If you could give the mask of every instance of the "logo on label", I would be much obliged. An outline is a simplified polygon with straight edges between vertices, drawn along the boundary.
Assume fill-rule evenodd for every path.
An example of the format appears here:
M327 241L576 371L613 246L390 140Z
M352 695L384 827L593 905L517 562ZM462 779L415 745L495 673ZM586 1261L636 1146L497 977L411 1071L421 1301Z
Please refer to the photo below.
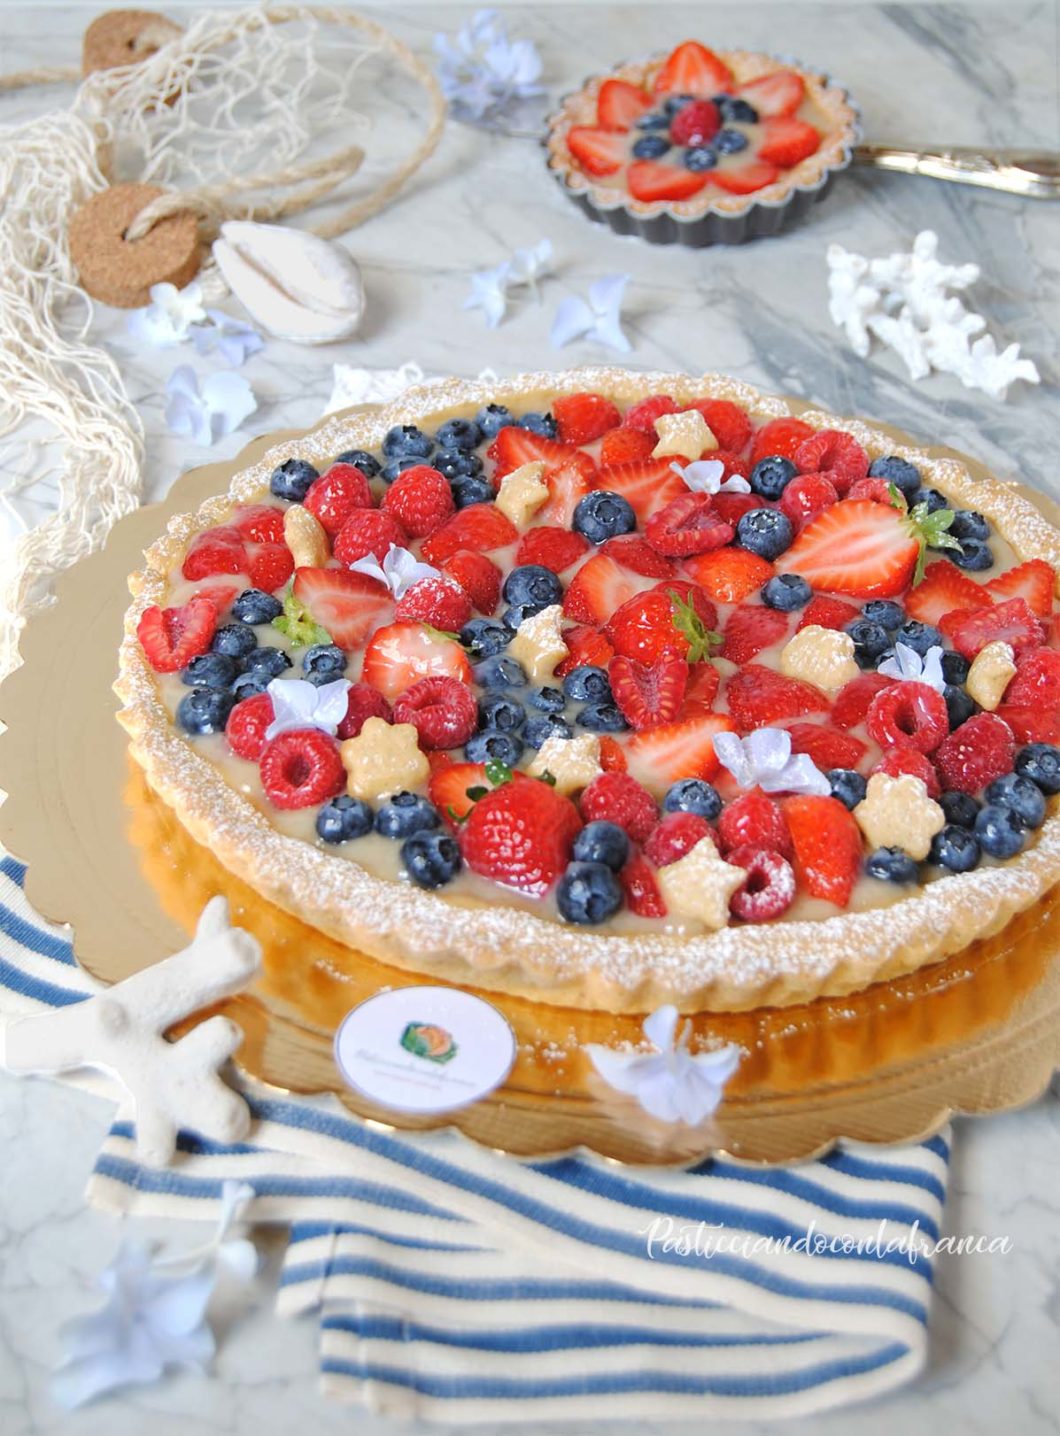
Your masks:
M401 1047L417 1056L436 1063L446 1063L456 1056L458 1048L451 1034L443 1027L437 1024L421 1022L409 1022L401 1035L400 1043Z

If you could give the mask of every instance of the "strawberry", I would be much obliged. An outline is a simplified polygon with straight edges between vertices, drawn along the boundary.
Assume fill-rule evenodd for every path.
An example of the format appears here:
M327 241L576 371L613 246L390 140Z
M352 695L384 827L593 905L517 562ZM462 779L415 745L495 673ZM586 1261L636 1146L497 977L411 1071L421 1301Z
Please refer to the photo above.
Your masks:
M718 836L723 853L745 846L776 852L787 857L792 852L791 839L779 803L756 787L742 794L723 809L718 821Z
M469 795L470 791L489 788L484 764L465 763L451 763L433 772L428 784L428 796L447 824L455 830L470 812L476 800Z
M621 415L613 403L598 393L585 392L556 397L552 405L552 414L557 423L559 439L564 443L577 446L592 442L620 423Z
M733 731L733 723L727 714L701 713L676 722L659 726L633 735L625 745L628 773L651 792L661 796L677 779L685 777L711 778L718 772L719 762L714 752L713 739L719 731Z
M845 495L855 481L863 479L868 475L869 461L868 455L852 436L840 430L821 429L805 440L796 451L794 461L801 474L824 474L831 482L840 496Z
M234 515L233 523L243 539L253 543L270 544L280 544L284 542L284 513L277 506L268 504L250 506L239 511Z
M798 109L804 98L805 86L801 75L789 70L779 70L762 76L741 86L737 93L754 107L762 119L791 115Z
M515 562L517 566L533 564L545 567L558 575L568 568L587 552L590 546L587 540L580 534L569 529L557 526L542 526L530 529L521 539L516 553Z
M620 772L606 772L594 778L581 794L579 805L582 818L586 822L601 820L611 822L622 828L634 842L643 842L657 824L659 815L655 800L647 790L632 777Z
M892 680L877 672L865 672L850 680L835 697L832 709L832 720L839 728L848 729L865 722L870 704L877 694L891 685Z
M913 748L905 747L889 749L871 771L881 772L893 777L908 775L919 778L924 784L930 798L936 799L940 796L941 788L937 774L931 760Z
M627 171L627 186L630 193L635 199L645 202L684 200L700 192L708 184L709 176L650 159L634 160Z
M602 625L629 599L639 591L637 582L613 559L599 552L589 558L577 572L566 591L562 604L564 617L575 622L598 626Z
M865 499L884 504L892 504L892 495L890 485L885 479L866 476L853 482L847 493L847 497L854 499Z
M995 605L963 611L944 616L940 626L955 648L967 658L973 659L983 647L995 640L1006 642L1017 652L1025 648L1041 646L1044 636L1044 628L1023 598L1013 598Z
M600 127L584 126L574 126L567 132L567 145L570 152L583 170L594 176L605 176L616 173L627 160L626 143L621 133Z
M645 537L650 546L665 556L685 557L725 546L736 536L734 527L720 519L714 512L712 495L687 491L653 514L646 526Z
M629 571L646 577L659 578L671 577L675 572L674 564L666 557L658 553L640 536L632 534L615 537L606 541L599 550Z
M266 743L260 759L259 768L262 785L266 795L274 806L284 810L296 810L322 804L346 789L346 773L336 742L320 729L311 728L284 731Z
M416 465L402 472L388 488L382 502L383 511L395 518L409 536L421 538L427 537L443 525L455 513L455 504L449 483L441 473L427 465Z
M529 462L542 461L549 470L569 463L575 463L591 482L595 474L596 466L591 456L575 447L515 426L506 426L500 430L487 451L487 456L494 464L493 477L495 484L507 474Z
M813 429L803 421L793 417L784 417L768 421L754 433L750 461L755 465L762 457L777 455L793 460L799 446L814 433Z
M1016 672L1004 694L1004 703L1019 706L1037 706L1053 708L1060 706L1060 652L1049 648L1025 649L1016 656Z
M777 853L747 846L733 849L725 859L732 865L744 867L748 874L745 884L734 893L730 901L730 913L744 922L763 922L778 917L791 905L796 895L796 880L791 865Z
M910 515L896 508L862 500L844 500L818 514L800 532L784 556L785 571L802 575L814 588L855 597L894 597L920 576L916 573L928 544L947 538L945 530L953 516L947 509L929 515L923 505Z
M602 467L599 471L595 487L617 493L629 502L635 513L639 524L644 526L654 513L688 491L681 476L672 469L672 458L668 457Z
M774 573L773 564L743 548L724 548L693 557L684 564L685 569L710 596L721 603L738 603L759 589Z
M655 420L663 415L679 412L679 406L673 398L667 395L660 394L649 396L633 405L626 411L622 421L623 426L649 435L653 440L653 448L657 438L655 427Z
M995 714L982 712L975 715L957 728L941 743L935 754L934 761L944 789L961 791L974 795L993 781L1012 770L1015 754L1015 745L1012 732L1004 721Z
M818 689L804 681L790 678L762 665L751 664L729 677L726 690L729 709L738 731L745 734L776 722L817 712L828 712L828 698Z
M741 195L756 192L773 183L779 178L779 171L776 166L759 159L751 159L735 167L715 170L710 172L714 182L718 187L728 192Z
M716 609L700 588L685 581L664 581L647 592L636 593L619 606L605 626L605 632L618 654L649 665L668 652L695 664L709 656L711 646L718 641L712 627L717 621Z
M831 480L823 474L806 474L794 478L784 489L779 504L781 511L790 519L797 530L803 527L812 519L838 502L839 494Z
M233 526L222 526L206 530L195 537L190 546L182 564L182 576L192 582L216 574L238 574L246 571L247 556L242 535Z
M573 843L581 824L574 803L546 783L517 774L475 802L459 835L465 862L472 871L499 884L536 897L543 896L556 882L570 859Z
M686 717L696 713L712 711L717 697L721 676L718 668L709 662L701 662L690 666L689 674L682 711Z
M259 761L266 745L266 730L274 720L274 708L272 700L268 693L259 693L237 703L231 710L225 726L225 734L229 747L237 756L255 762Z
M310 485L303 502L305 507L318 521L330 537L334 538L354 509L374 507L374 499L367 476L356 466L344 463L336 463Z
M446 675L468 685L472 679L471 669L463 649L454 641L434 636L419 623L395 622L376 631L365 649L362 666L362 679L374 687L392 702L421 678Z
M765 121L758 151L760 158L783 168L790 168L816 152L820 145L822 136L813 125L793 117L779 116Z
M475 731L478 723L478 707L473 691L464 683L443 673L421 678L400 694L393 705L393 723L409 723L417 729L420 747L426 751L451 749L464 745Z
M623 424L611 430L604 435L599 449L599 461L602 466L608 466L642 460L650 457L657 441L656 436L634 428L627 427Z
M1033 612L1041 619L1050 616L1057 580L1056 571L1043 559L1032 559L987 582L985 586L991 593L1003 598L1019 597L1024 599Z
M578 625L564 629L562 635L569 651L568 657L560 661L553 673L555 677L562 678L575 667L587 665L606 668L615 651L606 637L593 626Z
M720 399L699 399L686 407L700 411L717 441L720 449L734 456L742 453L751 438L752 430L751 420L744 410L731 401ZM712 459L718 455L711 454Z
M733 83L732 73L715 52L698 42L689 40L678 45L670 54L655 76L653 88L657 94L661 92L705 98L731 90Z
M622 744L610 735L605 734L600 736L599 749L599 762L604 773L626 773L626 762Z
M269 593L273 593L288 582L294 570L294 558L284 543L277 544L269 543L249 546L249 556L248 573L252 586Z
M597 99L597 124L604 129L623 132L632 129L639 117L652 107L653 102L650 96L641 88L623 80L609 78L601 85Z
M762 500L758 495L735 492L717 493L713 498L713 511L717 518L735 529L740 519L753 509L762 507ZM710 457L715 458L716 454Z
M592 478L580 463L572 460L546 470L542 478L549 492L549 497L536 515L536 522L570 528L578 502L591 490Z
M839 631L844 630L847 625L860 617L862 610L843 600L815 594L800 616L796 629L797 632L808 626L816 626Z
M647 839L644 846L644 857L657 868L666 866L679 860L701 841L705 839L714 844L713 833L709 823L700 815L684 812L674 812L665 815Z
M673 118L670 125L670 138L672 143L683 146L700 146L708 143L722 126L717 106L708 99L699 99L683 106Z
M325 629L335 644L346 650L359 649L373 629L390 618L393 612L390 590L379 581L366 575L338 569L305 567L296 570L293 589L295 598L305 607L313 621Z
M196 590L195 596L207 596L214 605L219 621L227 612L233 602L247 584L231 584L220 581L220 576L215 576L219 580L215 582L207 580L202 587Z
M192 658L208 651L217 625L217 609L212 600L205 594L197 594L182 606L162 609L155 604L145 609L138 622L137 636L148 661L156 673L172 673L184 668Z
M472 614L471 600L461 586L453 579L446 577L435 577L417 581L408 588L396 605L395 616L399 621L418 621L444 631L459 632L470 619Z
M792 752L808 755L817 767L823 771L835 768L855 769L867 752L867 745L827 724L795 723L788 728L792 743Z
M905 601L906 611L910 617L933 626L945 615L954 611L980 608L991 599L982 586L975 582L948 560L937 560L927 565L921 582L911 590Z
M845 907L848 903L860 870L862 857L862 839L857 823L844 805L835 798L815 795L793 795L783 799L781 805L791 836L794 852L794 866L798 882L812 896L826 900L839 907Z
M1043 742L1053 744L1060 744L1060 707L1021 707L1003 703L996 711L997 716L1006 723L1019 743Z
M871 737L884 750L897 747L909 747L926 754L932 753L949 733L947 706L942 694L927 684L914 681L897 682L881 691L871 700L866 717L866 726Z
M491 503L482 503L469 506L457 512L422 544L421 553L423 560L438 567L463 548L479 553L507 546L517 540L518 532L504 514Z
M641 917L664 917L668 911L659 891L651 864L639 853L629 859L619 874L625 897L626 904L630 911Z
M381 564L392 545L403 548L408 546L408 536L399 521L390 513L380 509L359 509L353 511L335 538L333 546L334 557L346 567L372 554Z
M448 556L441 565L442 572L460 584L467 594L475 610L488 616L495 612L499 602L503 576L500 569L485 555L464 548Z
M632 728L642 730L672 721L680 711L689 675L689 668L685 660L671 653L664 653L649 666L619 654L611 659L608 670L614 701Z
M740 605L733 609L724 628L724 642L719 655L739 665L747 663L764 650L773 646L788 636L788 615L760 605Z
M391 707L386 698L368 683L356 682L351 685L347 693L347 711L337 728L337 737L343 740L358 736L364 724L369 717L378 717L389 723L392 719Z

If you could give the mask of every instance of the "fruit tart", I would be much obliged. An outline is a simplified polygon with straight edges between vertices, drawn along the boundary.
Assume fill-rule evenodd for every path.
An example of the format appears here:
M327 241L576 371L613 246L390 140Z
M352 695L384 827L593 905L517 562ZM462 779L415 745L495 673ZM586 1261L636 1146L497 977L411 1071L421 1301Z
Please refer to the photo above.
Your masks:
M850 164L858 130L857 114L845 93L816 74L762 54L741 51L716 53L697 41L685 41L667 55L628 63L605 75L593 77L549 118L545 144L549 169L568 196L592 219L653 242L700 247L719 242L731 244L774 234L801 217L825 194L836 174Z
M265 898L356 949L414 971L580 1007L639 1012L670 1001L685 1009L744 1009L848 992L939 959L998 929L1060 879L1060 624L1055 602L1060 536L1010 485L905 447L863 423L790 406L728 379L597 369L425 386L374 412L335 417L236 473L228 492L173 520L133 578L117 687L134 757L191 834Z

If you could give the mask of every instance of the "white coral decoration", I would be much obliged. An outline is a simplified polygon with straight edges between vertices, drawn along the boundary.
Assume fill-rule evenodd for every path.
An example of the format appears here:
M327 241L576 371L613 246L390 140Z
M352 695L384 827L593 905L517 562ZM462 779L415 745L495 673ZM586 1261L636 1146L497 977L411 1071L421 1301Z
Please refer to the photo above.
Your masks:
M479 10L459 31L454 39L439 32L434 39L440 84L456 119L475 122L497 117L514 102L541 94L540 80L542 65L539 53L531 40L510 40L504 23L494 9Z
M894 656L879 664L878 672L887 677L900 681L913 681L925 684L942 693L946 685L941 665L943 650L937 646L930 647L924 657L906 645L899 642L895 646Z
M899 353L914 380L926 377L932 370L951 373L966 387L980 390L997 399L1005 399L1008 387L1018 379L1035 385L1041 380L1034 362L1021 357L1018 343L999 351L994 337L986 333L986 318L971 311L954 291L965 291L981 277L977 264L945 265L937 259L938 236L929 229L918 234L909 253L897 252L885 258L869 259L832 243L828 250L830 313L833 322L843 329L852 348L861 357L868 357L873 336Z
M417 559L409 550L391 543L382 564L374 555L368 555L348 566L351 571L359 572L376 579L389 587L395 600L400 600L412 585L424 579L440 577L440 571L428 564Z
M688 488L693 492L712 494L723 492L750 493L751 487L748 481L736 473L727 479L723 479L725 464L719 460L704 459L694 461L684 466L674 461L670 468L681 477Z
M648 1114L665 1122L699 1123L714 1113L722 1099L725 1084L739 1065L743 1052L734 1043L694 1056L687 1050L692 1026L687 1022L677 1034L679 1015L675 1006L667 1005L658 1009L644 1020L643 1033L658 1051L653 1054L621 1052L596 1044L586 1044L585 1050L600 1076L617 1091L633 1096Z
M266 740L271 740L283 732L301 729L314 728L333 736L347 713L350 682L342 678L317 686L306 680L276 678L268 684L267 691L273 703L274 718L265 731Z
M714 740L715 753L720 762L727 768L741 788L747 789L758 786L765 792L779 792L826 795L832 791L829 781L806 754L792 755L790 734L785 730L766 726L756 730L744 738L728 732L717 733Z

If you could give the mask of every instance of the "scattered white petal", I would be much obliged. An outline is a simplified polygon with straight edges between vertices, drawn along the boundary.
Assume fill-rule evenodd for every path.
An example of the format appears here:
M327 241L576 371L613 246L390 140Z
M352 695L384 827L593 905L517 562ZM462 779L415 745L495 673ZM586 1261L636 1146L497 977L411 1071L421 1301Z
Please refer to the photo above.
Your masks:
M382 563L373 555L368 555L350 565L349 569L376 579L389 587L395 600L400 600L411 586L420 580L442 576L438 569L418 559L408 550L392 543Z
M264 341L259 333L249 324L220 310L211 309L206 311L210 323L196 326L191 333L198 355L205 356L216 351L231 367L240 367L247 358L264 348Z
M497 117L514 102L540 94L541 59L535 45L529 40L510 40L504 23L495 10L480 10L463 26L454 39L438 33L433 40L438 60L439 81L456 119L475 121Z
M553 248L552 241L545 237L534 246L518 249L513 254L510 266L509 283L513 285L527 285L536 299L540 300L538 281L552 272Z
M210 446L218 439L236 430L258 406L249 382L241 376L226 372L213 374L205 380L200 390L197 378L190 366L183 365L174 370L166 386L167 400L164 419L172 433L188 437L201 446Z
M482 309L488 327L493 328L498 326L506 311L507 305L507 292L511 268L510 261L505 261L494 268L471 274L471 292L464 301L462 308L466 309Z
M942 693L946 685L941 665L943 650L937 646L931 647L923 657L907 645L897 641L894 655L879 665L878 672L887 677L902 681L914 681L925 684Z
M187 342L192 325L203 324L208 315L202 305L202 286L194 279L182 291L169 283L157 283L149 291L152 302L149 306L132 311L127 320L127 328L137 339L156 347L168 347Z
M568 296L562 300L555 314L549 339L555 348L563 347L577 338L586 338L623 353L629 352L633 347L621 328L621 305L630 275L621 274L606 276L596 281L590 286L587 300L577 296Z
M792 755L790 734L786 730L766 726L743 738L725 731L716 735L714 743L715 754L742 789L760 787L764 792L827 795L832 791L829 781L806 754Z
M723 461L706 459L694 461L684 466L674 461L670 468L681 477L692 492L714 494L721 492L750 493L751 487L748 481L740 475L733 475L727 479L723 479L725 468Z
M340 723L346 715L348 703L347 695L351 685L347 679L338 679L327 684L317 686L306 680L276 678L268 684L267 691L273 703L274 717L265 732L266 739L271 740L281 733L297 729L316 728L334 737Z
M619 1052L597 1044L586 1044L585 1049L600 1076L616 1090L633 1096L649 1114L663 1121L695 1125L714 1113L721 1101L725 1084L735 1071L742 1057L741 1049L733 1043L695 1057L688 1052L691 1024L685 1023L679 1037L677 1031L679 1017L675 1007L667 1005L652 1013L643 1023L644 1034L658 1050L653 1054Z

